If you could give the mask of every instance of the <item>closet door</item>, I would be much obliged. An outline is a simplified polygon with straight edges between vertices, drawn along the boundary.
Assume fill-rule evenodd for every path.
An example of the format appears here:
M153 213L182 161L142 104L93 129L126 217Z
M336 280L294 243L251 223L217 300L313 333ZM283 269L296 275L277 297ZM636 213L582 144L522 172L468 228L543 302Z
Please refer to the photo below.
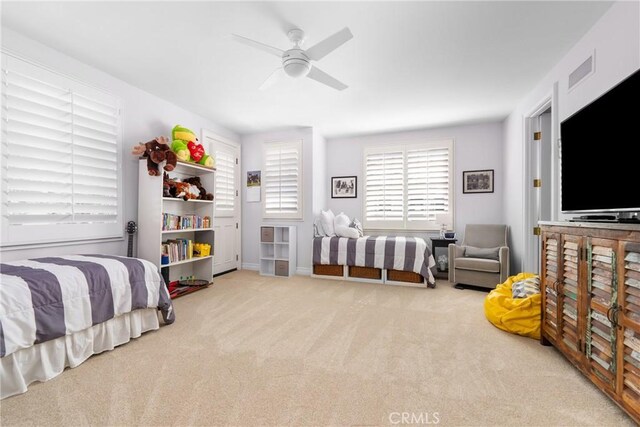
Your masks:
M617 389L622 399L635 414L640 415L640 243L634 242L621 241L618 262L618 267L620 288L618 301L619 306L617 319L621 329L620 341L618 348L617 361L619 367Z
M541 283L543 296L542 301L543 323L542 327L545 335L549 337L555 342L557 342L558 334L558 317L559 319L557 290L559 279L559 270L560 262L559 255L560 235L556 233L543 232L542 237L542 258L541 263L542 271L541 275L542 279Z
M559 310L558 315L558 328L559 336L558 343L563 349L566 355L578 364L582 361L581 353L583 344L580 319L578 282L580 274L579 272L581 263L580 260L581 240L580 236L562 235L560 250L560 269L557 289Z
M618 284L616 272L617 265L616 258L618 242L614 240L590 238L587 241L587 293L586 340L585 352L589 371L597 378L593 381L601 382L600 387L615 391L616 377L616 352L617 334L616 319Z

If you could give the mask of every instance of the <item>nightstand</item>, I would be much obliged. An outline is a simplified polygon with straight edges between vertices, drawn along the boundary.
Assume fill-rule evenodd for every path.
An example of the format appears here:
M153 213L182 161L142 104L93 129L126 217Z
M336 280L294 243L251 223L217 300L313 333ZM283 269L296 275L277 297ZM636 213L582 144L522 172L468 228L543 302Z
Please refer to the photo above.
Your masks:
M435 277L441 279L448 279L448 247L450 243L456 243L457 239L431 238L431 251L435 261L436 261L436 272ZM447 259L447 269L441 270L438 264L438 249L439 247L441 256L443 251ZM444 251L441 250L444 249Z

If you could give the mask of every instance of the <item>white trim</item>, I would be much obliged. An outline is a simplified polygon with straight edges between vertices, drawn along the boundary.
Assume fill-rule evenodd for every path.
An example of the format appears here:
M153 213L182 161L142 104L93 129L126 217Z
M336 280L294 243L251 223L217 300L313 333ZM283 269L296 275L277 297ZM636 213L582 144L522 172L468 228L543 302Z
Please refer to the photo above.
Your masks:
M305 267L297 267L295 274L297 275L310 276L312 271L311 268Z
M259 264L257 263L242 263L242 269L244 270L255 271L259 271Z
M540 238L532 234L536 219L532 211L533 205L534 189L532 185L534 172L531 163L533 146L533 135L534 129L533 120L537 119L547 109L551 108L551 133L550 138L552 147L551 182L547 185L551 185L551 214L554 219L556 215L558 190L558 161L556 153L557 144L558 92L558 86L556 82L550 91L532 108L522 116L523 138L524 143L522 161L524 176L522 192L523 196L523 211L522 215L523 225L522 235L524 250L520 262L520 271L533 271L536 257L532 250L535 240Z

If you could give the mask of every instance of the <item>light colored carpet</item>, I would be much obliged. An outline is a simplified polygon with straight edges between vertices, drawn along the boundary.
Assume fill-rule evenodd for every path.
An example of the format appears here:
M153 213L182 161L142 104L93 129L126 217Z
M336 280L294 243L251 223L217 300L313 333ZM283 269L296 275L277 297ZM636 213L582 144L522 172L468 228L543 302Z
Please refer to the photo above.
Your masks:
M177 323L145 335L115 350L94 357L49 382L32 384L27 393L1 401L1 424L58 425L380 425L402 422L402 412L413 413L413 421L443 425L612 425L634 425L628 417L591 384L552 347L542 347L537 341L504 333L485 321L482 305L485 292L453 289L447 282L440 282L437 289L421 289L295 277L290 279L261 277L255 272L242 271L217 278L213 287L175 300Z

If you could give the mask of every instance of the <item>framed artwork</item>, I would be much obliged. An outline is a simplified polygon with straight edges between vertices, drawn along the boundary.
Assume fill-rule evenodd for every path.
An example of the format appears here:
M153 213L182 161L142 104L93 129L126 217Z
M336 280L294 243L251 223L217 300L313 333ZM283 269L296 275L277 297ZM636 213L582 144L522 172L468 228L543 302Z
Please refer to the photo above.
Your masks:
M247 174L247 187L260 187L261 185L261 171L248 171Z
M357 198L357 176L344 176L340 177L331 177L331 198Z
M463 171L463 193L494 193L494 170L473 170L471 171Z

